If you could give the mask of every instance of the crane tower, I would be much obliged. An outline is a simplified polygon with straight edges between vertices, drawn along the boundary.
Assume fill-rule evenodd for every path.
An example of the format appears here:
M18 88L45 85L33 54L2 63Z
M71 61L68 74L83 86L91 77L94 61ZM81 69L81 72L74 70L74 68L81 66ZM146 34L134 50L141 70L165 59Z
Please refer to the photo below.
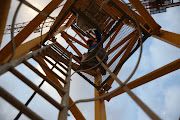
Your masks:
M146 41L146 39L152 36L175 47L180 48L180 34L161 29L161 26L152 18L151 14L165 13L167 8L172 7L179 6L180 2L174 2L170 0L145 0L141 1L137 0L129 0L129 4L121 0L51 0L43 10L41 10L32 4L25 0L20 0L12 19L12 24L7 26L6 23L10 8L11 0L5 0L0 2L1 9L0 26L0 45L3 41L2 40L4 34L9 32L11 35L11 41L0 50L0 76L11 74L12 77L7 79L21 80L21 82L32 89L33 93L24 103L9 91L6 90L6 85L0 85L0 97L20 111L14 119L19 119L23 113L24 114L31 119L46 119L29 108L28 106L37 94L42 97L58 110L57 120L68 120L69 112L70 111L76 120L83 120L87 119L81 112L77 106L77 103L94 101L94 120L107 120L105 101L109 101L113 98L126 92L132 100L152 119L161 119L158 115L135 94L132 89L136 88L179 69L180 67L180 60L178 59L166 64L166 65L132 81L129 81L135 72L140 62L143 46ZM80 99L74 102L70 95L70 84L73 79L72 75L77 75L83 79L90 86L94 88L94 98L88 99ZM136 51L140 50L135 67L125 81L121 80L118 75L124 65ZM27 22L16 24L18 13L22 5L24 5L37 12L37 15L29 22ZM87 54L89 47L87 44L88 39L97 40L94 30L100 31L102 39L97 45L91 53ZM47 83L56 91L57 95L61 97L58 101L43 90L41 88L44 83ZM37 34L36 32L40 33L39 36L31 40L27 40L30 35ZM39 79L30 80L33 75L37 75L43 81L36 83ZM117 83L119 87L113 88L112 83ZM102 48L105 52L101 58L100 54ZM106 70L105 74L101 74L101 69ZM54 12L58 14L55 17L50 14ZM48 26L48 30L42 30ZM27 73L26 69L30 70L31 72ZM81 61L77 56L82 57ZM57 9L61 8L58 12ZM24 67L26 68L23 72Z

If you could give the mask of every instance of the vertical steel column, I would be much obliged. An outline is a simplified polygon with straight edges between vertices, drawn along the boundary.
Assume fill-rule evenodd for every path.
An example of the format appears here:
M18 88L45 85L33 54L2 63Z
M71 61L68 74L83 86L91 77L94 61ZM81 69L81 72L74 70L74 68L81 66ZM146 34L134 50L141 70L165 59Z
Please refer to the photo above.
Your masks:
M71 72L72 66L72 56L71 54L70 58L68 70L66 80L65 79L66 83L64 87L65 94L64 95L62 98L61 105L65 106L64 107L59 114L58 119L59 120L67 120L68 111L69 103L69 97L70 83Z
M99 101L95 101L95 120L106 120L106 113L104 100L97 100ZM99 70L97 70L97 75L95 77L95 83L98 87L102 82L102 78L101 74ZM101 93L100 95L98 91L95 87L95 97L97 97L101 96Z
M1 47L2 38L4 33L4 29L6 24L6 21L7 19L10 6L11 0L1 0L0 3L0 9L1 7L0 14L0 45Z
M108 70L108 73L112 76L114 80L116 80L117 83L122 87L124 91L128 92L127 93L134 101L135 102L140 106L138 107L142 107L141 108L151 119L156 120L161 120L149 107L145 104L131 91L130 90L126 85L127 84L123 84L119 78L112 72L110 71L106 65L102 62L101 61L99 57L96 56L97 60L100 62L101 62L101 64L104 68L107 72Z

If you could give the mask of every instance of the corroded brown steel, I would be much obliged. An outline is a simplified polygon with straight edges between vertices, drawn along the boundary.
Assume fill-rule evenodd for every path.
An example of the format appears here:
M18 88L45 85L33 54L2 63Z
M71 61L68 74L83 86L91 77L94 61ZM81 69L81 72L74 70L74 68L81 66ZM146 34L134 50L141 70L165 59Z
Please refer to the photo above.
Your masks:
M128 88L133 89L137 87L147 83L153 80L155 80L155 79L165 75L174 71L180 69L180 59L178 59L158 69L143 76L127 84L127 86ZM120 89L119 91L113 94L106 98L107 101L108 99L108 101L112 98L125 92L123 89Z
M70 26L74 21L76 18L77 17L73 14L71 14L71 16L66 24L66 26Z
M110 22L111 18L112 17L108 17L104 23L102 24L102 28L105 28L108 23Z
M14 38L15 42L15 46L17 47L32 33L41 23L43 21L46 19L46 16L42 16L41 14L38 14L29 24L25 26L23 30L18 33ZM0 52L0 64L1 64L3 60L4 62L4 58L5 59L11 54L12 50L12 44L10 41ZM43 12L49 15L50 13L54 11L63 0L54 0L50 2L43 10Z

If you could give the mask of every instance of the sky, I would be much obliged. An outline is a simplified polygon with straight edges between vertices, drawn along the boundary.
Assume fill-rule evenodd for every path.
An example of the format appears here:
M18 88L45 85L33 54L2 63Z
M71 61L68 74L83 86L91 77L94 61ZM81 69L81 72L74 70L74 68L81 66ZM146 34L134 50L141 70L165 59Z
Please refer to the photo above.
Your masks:
M176 71L152 81L146 84L132 90L135 94L155 112L161 119L166 120L176 120L180 118L180 103L179 105L180 97L180 70L176 70ZM134 75L131 80L132 81L167 64L175 60L179 59L180 53L179 49L160 40L150 37L145 42L143 45L143 51L141 61L139 67ZM106 106L107 120L151 120L132 99L125 93L111 99L109 102L105 101ZM0 86L2 87L12 94L22 102L25 103L28 98L30 97L33 92L31 88L28 87L10 73L0 76ZM158 14L152 15L155 20L162 28L162 29L180 34L180 14L176 11L180 11L180 7L176 7L167 9L167 12ZM70 94L71 98L75 101L76 100L94 97L94 88L79 76L76 74L72 76ZM49 119L53 120L57 119L58 114L58 110L51 105L39 95L36 95L30 104L29 107L39 115L45 119L49 120ZM18 110L1 98L0 99L0 120L13 120L18 113ZM123 82L126 79L135 65L137 58L139 54L139 50L137 50L124 65L118 76ZM23 5L17 18L16 23L19 23L29 21L38 14L33 10ZM83 114L87 120L94 120L94 102L89 103L81 103L77 104L78 107ZM33 73L28 68L23 65L17 66L17 70L22 71L31 81L37 85L43 80ZM42 87L42 89L59 102L61 99L57 94L57 93L49 84L45 83ZM29 2L34 4L37 7L42 10L51 0L45 0L42 2L39 0L29 0ZM13 0L11 6L10 12L8 18L7 24L11 24L12 16L17 5L16 0ZM1 49L10 39L10 35L4 35L2 44ZM39 69L41 69L34 60L29 60L29 62ZM38 36L40 34L34 34L28 37L26 41ZM69 110L70 117L69 115L68 120L73 120L75 119ZM28 120L28 118L24 115L20 117L20 120ZM119 86L114 82L112 88L112 90ZM65 41L60 41L62 45L66 45ZM57 15L56 14L60 9L59 9L51 15Z

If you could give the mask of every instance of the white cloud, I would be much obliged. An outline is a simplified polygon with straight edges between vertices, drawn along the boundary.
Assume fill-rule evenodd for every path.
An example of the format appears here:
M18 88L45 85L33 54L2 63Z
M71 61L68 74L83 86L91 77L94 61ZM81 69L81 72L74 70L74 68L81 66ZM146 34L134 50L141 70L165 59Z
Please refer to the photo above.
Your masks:
M163 119L172 120L178 119L180 114L179 112L180 110L179 103L180 99L179 94L180 88L179 77L179 71L175 71L175 72L144 85L134 90L133 91L153 110ZM143 54L142 61L136 77L146 73L158 68L180 57L180 53L178 49L168 44L155 39L150 39L148 45L144 48L145 52ZM107 118L111 120L120 120L118 119L129 120L135 119L142 120L148 120L149 118L132 100L130 97L125 94L124 94L112 99L110 102L106 102L107 114ZM77 100L81 99L94 97L94 88L90 86L87 82L75 74L72 78L70 94L73 100ZM180 8L178 6L177 9L168 9L168 13L154 15L154 17L158 23L162 26L163 29L168 30L175 32L180 33L179 26L179 15L175 15ZM58 111L47 102L39 96L35 96L37 97L31 102L30 107L37 112L47 119L57 119ZM15 95L19 97L18 95L23 95L23 97L21 96L22 101L26 101L30 94L31 94L32 90L24 90L24 86L22 83L16 82L16 80L9 79L11 77L7 76L3 77L1 76L0 80L1 86L6 87L8 91ZM87 120L91 120L94 119L94 102L89 103L81 103L77 105L84 115ZM4 119L12 118L16 115L14 111L18 112L14 109L11 109L11 107L0 100L0 105L3 110L4 111L0 113L0 117ZM53 96L57 101L59 98L58 93L56 97L56 92L46 83L42 88L47 92ZM27 14L23 15L26 11L22 11L22 16L18 18L18 22L26 21L30 20L32 16L27 16ZM126 77L134 64L132 61L125 69L125 74L121 73L122 78ZM68 119L70 120L74 119L71 115ZM32 12L27 11L30 15ZM31 74L28 78L32 78ZM6 37L9 41L10 38ZM9 18L9 22L12 18ZM8 78L8 80L2 80ZM33 12L34 16L36 14ZM13 114L8 114L11 112ZM130 60L137 59L135 58Z
M168 120L176 120L180 118L180 103L179 105L180 99L180 85L175 85L171 87L166 90L165 95L165 104L164 108L163 113L162 113L165 119Z
M152 38L152 43L150 47L150 57L152 62L152 66L155 68L158 68L165 65L166 64L171 62L179 58L180 54L180 49L171 45L170 45L167 43L166 43L154 38L153 40Z

